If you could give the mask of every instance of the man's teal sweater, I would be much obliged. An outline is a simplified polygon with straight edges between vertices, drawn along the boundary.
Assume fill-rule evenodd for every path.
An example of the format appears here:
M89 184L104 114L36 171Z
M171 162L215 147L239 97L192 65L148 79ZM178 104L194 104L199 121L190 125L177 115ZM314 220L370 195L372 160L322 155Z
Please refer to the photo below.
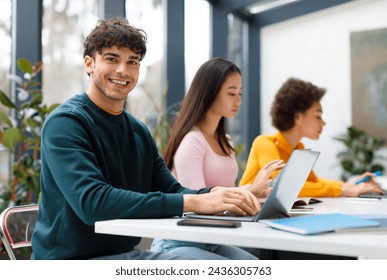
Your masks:
M83 93L72 98L57 108L46 120L42 133L41 158L42 162L41 179L41 198L38 221L32 239L33 259L57 259L86 258L123 252L133 249L141 239L137 237L116 236L94 233L94 223L101 220L127 218L159 218L183 215L183 193L197 193L208 192L208 188L196 191L182 187L173 177L160 156L154 141L145 125L125 111L117 116L111 115L100 109Z

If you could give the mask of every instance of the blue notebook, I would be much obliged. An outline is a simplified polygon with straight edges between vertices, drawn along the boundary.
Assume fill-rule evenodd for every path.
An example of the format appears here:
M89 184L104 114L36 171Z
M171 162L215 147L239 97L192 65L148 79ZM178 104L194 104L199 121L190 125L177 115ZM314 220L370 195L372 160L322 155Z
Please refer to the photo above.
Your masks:
M287 218L271 220L261 221L274 228L299 234L305 235L309 235L322 233L345 229L358 228L377 227L381 224L379 222L361 218L356 216L335 213L333 214L307 215Z

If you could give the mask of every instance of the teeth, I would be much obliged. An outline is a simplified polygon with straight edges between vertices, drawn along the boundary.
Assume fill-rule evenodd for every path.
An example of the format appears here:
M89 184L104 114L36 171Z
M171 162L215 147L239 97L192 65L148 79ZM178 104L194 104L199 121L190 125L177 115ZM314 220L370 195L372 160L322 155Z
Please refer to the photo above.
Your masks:
M125 85L128 83L124 81L112 80L110 80L114 83L116 83L120 85Z

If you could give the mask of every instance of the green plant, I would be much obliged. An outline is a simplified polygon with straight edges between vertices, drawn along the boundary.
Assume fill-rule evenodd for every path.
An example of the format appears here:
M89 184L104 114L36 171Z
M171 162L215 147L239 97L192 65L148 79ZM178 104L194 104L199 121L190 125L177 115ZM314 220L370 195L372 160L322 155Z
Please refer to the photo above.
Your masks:
M161 105L159 106L155 100L150 96L150 100L153 102L153 106L155 109L155 113L153 117L148 119L147 124L158 147L160 153L163 154L170 136L170 132L174 122L178 114L179 108L181 103L180 102L167 106L167 101L168 87L166 87L162 96Z
M12 164L12 174L8 186L3 186L0 190L0 210L12 205L24 203L28 203L32 201L32 194L40 194L40 155L41 129L46 118L59 104L55 104L48 106L42 103L42 93L39 87L40 85L37 79L37 75L41 72L43 66L41 62L37 62L34 66L28 59L20 58L17 63L18 67L23 74L22 77L15 75L10 75L9 78L17 84L15 100L11 100L4 92L0 90L0 102L6 107L10 109L9 114L0 110L0 141L4 147L6 147L13 156L14 160Z
M347 149L344 151L338 153L338 157L340 160L341 165L343 169L342 180L346 180L353 175L358 175L368 171L374 172L377 171L384 171L384 166L377 161L384 158L375 154L385 143L384 139L370 135L366 131L350 126L347 130L346 134L333 138L343 143Z

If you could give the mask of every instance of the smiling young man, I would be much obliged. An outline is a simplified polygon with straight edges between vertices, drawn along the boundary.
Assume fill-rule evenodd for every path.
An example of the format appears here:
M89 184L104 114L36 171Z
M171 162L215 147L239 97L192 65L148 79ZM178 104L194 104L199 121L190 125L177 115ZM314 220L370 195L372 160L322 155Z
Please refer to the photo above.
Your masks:
M180 216L185 211L194 211L200 213L216 213L227 210L250 215L258 213L259 206L251 193L247 190L231 189L216 187L211 189L191 190L180 185L174 178L159 155L156 145L145 125L124 110L125 98L137 84L141 62L146 52L146 35L144 31L131 26L125 18L112 18L105 20L100 20L84 42L84 65L87 73L90 77L89 86L86 92L75 96L57 108L47 119L42 132L41 168L41 200L38 220L32 239L32 259L180 259L177 256L133 249L141 240L137 237L117 236L94 233L94 223L101 220L127 218L158 218Z

